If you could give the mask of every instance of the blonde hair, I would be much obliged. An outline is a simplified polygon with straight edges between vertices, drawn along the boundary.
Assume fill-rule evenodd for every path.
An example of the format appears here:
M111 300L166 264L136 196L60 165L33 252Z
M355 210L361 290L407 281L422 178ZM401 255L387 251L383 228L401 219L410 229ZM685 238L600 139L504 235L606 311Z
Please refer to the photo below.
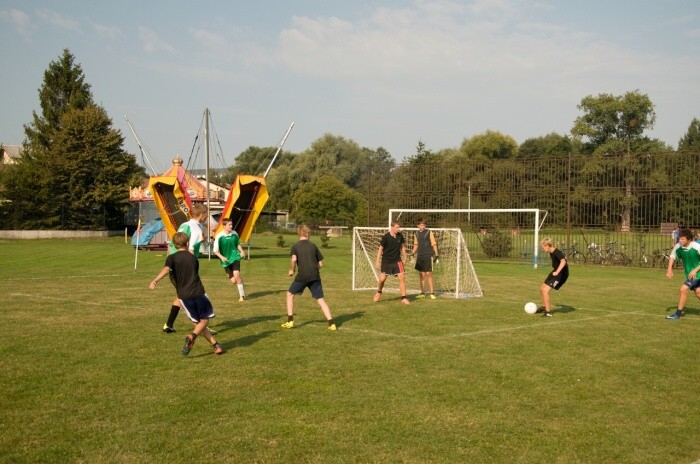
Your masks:
M554 247L554 244L552 239L548 237L543 239L542 239L540 243L542 245L550 247Z
M307 237L308 239L310 229L309 228L307 225L301 224L303 225L298 226L297 230L297 234L301 237Z

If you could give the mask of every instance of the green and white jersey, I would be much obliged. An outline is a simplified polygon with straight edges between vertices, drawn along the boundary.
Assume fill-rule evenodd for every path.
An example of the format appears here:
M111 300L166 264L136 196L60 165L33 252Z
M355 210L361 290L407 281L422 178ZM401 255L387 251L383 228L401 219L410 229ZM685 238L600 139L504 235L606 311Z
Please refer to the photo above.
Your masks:
M689 273L700 264L700 244L694 241L688 243L687 247L683 247L678 242L673 249L671 254L675 260L682 259L686 279Z
M198 258L200 253L199 252L201 244L203 241L203 232L199 221L195 219L191 219L180 225L177 232L184 232L190 237L189 242L189 250L193 252L194 256ZM170 248L169 255L178 252L171 240L169 244Z
M220 266L226 267L235 261L240 261L241 259L240 253L238 249L240 242L240 238L236 231L232 231L228 234L224 231L217 233L215 238L213 251L217 254L217 252L226 257L226 262L222 261Z

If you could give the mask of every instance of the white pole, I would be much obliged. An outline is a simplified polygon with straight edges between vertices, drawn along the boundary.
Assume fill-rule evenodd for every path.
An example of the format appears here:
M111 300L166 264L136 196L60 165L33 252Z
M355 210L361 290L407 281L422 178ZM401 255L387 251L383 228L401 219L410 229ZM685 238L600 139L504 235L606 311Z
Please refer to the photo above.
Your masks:
M295 123L293 122L292 122L289 127L285 134L278 145L276 152L273 158L263 176L265 178L273 165L287 138L293 127Z
M125 114L124 117L133 135L136 140L140 150L144 164L148 164L148 166L151 170L152 173L155 177L157 174L155 170L154 170L149 158L146 155L142 147L142 145L131 123Z
M211 261L211 248L212 248L210 232L212 228L210 206L210 194L209 171L210 152L209 135L209 112L208 108L205 108L205 127L204 131L206 163L205 168L206 193L207 217L207 223L205 234L207 238L208 257Z
M535 212L535 229L533 257L534 262L533 265L536 270L538 267L538 262L539 240L539 225L540 227L539 218L539 208Z
M137 271L138 253L140 245L141 225L141 201L139 201L139 215L137 223L137 238L135 254L134 268L134 272L136 272Z

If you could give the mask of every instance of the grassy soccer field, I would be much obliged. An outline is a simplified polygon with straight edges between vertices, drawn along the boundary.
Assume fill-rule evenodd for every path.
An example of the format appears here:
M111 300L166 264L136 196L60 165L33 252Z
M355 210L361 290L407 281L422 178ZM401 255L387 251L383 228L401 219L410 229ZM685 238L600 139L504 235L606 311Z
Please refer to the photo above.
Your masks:
M418 300L407 306L388 293L378 305L372 302L373 292L351 292L350 236L330 240L322 273L326 296L340 329L328 332L320 310L308 293L297 299L296 329L283 331L289 248L277 248L275 236L253 238L252 259L241 264L249 300L242 303L216 261L201 260L201 277L218 313L212 324L228 353L216 357L201 337L187 358L179 352L190 325L183 313L177 318L175 335L160 332L175 292L166 278L155 291L147 286L163 265L164 252L141 252L134 272L134 250L120 238L81 240L1 241L3 263L0 273L3 319L0 349L0 462L162 463L166 462L349 463L690 463L700 459L700 355L700 301L691 296L685 319L666 321L677 300L682 271L669 281L661 270L586 266L572 267L570 281L552 297L556 312L552 319L525 315L522 304L539 300L539 286L548 270L517 264L474 263L486 297L475 300Z

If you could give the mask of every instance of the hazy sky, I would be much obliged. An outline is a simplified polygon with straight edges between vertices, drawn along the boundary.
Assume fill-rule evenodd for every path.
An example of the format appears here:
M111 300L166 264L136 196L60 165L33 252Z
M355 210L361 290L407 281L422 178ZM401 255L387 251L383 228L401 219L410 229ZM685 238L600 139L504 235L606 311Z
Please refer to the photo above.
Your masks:
M694 117L700 118L700 0L467 0L246 1L76 0L0 0L0 30L2 109L0 113L0 144L19 144L24 138L23 125L31 121L32 110L40 111L38 93L46 68L68 48L82 67L96 102L103 106L125 138L125 149L141 158L138 147L123 117L128 116L156 166L165 168L176 153L188 160L206 108L210 109L215 130L227 164L249 146L275 146L291 122L296 123L284 149L300 153L325 133L343 136L369 148L385 147L398 161L414 153L419 139L432 150L459 146L464 139L491 129L512 136L517 142L554 132L567 135L580 111L576 108L584 96L605 93L619 95L638 89L656 104L657 124L650 134L675 147Z

